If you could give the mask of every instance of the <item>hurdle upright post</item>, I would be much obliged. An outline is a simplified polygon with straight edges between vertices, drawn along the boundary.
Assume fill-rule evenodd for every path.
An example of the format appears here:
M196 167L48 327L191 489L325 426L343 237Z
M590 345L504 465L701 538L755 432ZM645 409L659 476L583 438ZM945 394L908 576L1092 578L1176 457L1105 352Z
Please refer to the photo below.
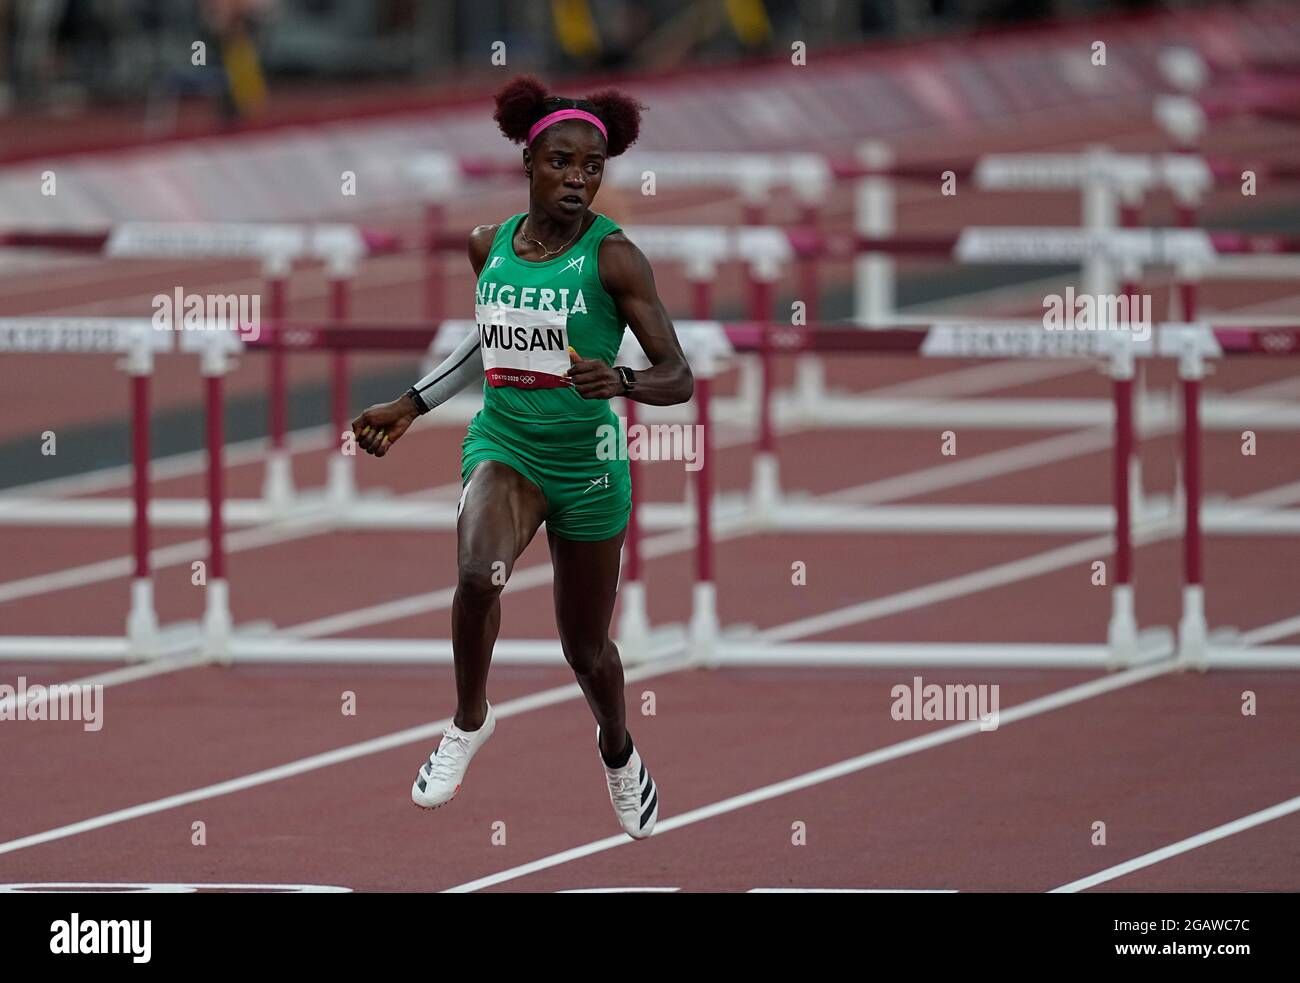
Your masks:
M1119 221L1119 198L1114 163L1108 148L1093 146L1086 151L1087 166L1082 191L1082 226L1088 231L1100 237L1115 232ZM1106 249L1095 249L1085 258L1081 273L1081 293L1099 298L1115 293L1115 278L1111 258Z
M1199 265L1189 260L1176 264L1175 281L1182 322L1192 322L1197 319L1199 308L1199 282L1202 272Z
M1184 528L1184 578L1181 615L1178 634L1178 662L1205 672L1208 664L1207 624L1205 614L1202 575L1201 498L1201 449L1200 402L1201 382L1205 374L1205 353L1200 344L1205 325L1189 325L1178 327L1179 333L1174 341L1179 344L1179 374L1182 388L1183 414L1181 466Z
M151 451L150 430L150 381L154 364L153 350L147 332L153 328L145 326L132 338L124 365L132 383L132 411L133 517L134 576L131 587L131 599L126 628L128 659L143 659L158 655L159 627L154 601L150 564L149 472Z
M269 357L269 442L263 486L263 497L273 514L283 512L291 504L294 494L291 457L287 448L287 358L279 329L287 315L287 280L292 267L292 256L280 249L268 253L263 262L263 271L269 295L270 317L273 341Z
M463 169L459 160L446 152L431 152L416 159L411 170L420 188L424 203L421 219L421 254L424 264L424 281L423 314L427 321L443 321L444 301L443 266L441 250L441 238L446 229L447 212L445 204L463 179Z
M691 288L691 319L704 321L711 320L713 303L713 285L716 274L716 264L713 257L706 251L692 248L686 256L685 273ZM741 407L742 415L747 402L745 387L746 371L751 362L741 358L739 362L741 375L737 401ZM684 502L688 513L694 508L695 496L695 484L688 480L684 487ZM758 386L756 382L752 387L756 394ZM757 406L757 394L752 402Z
M693 253L687 260L685 271L691 289L691 318L698 320L709 320L712 315L712 290L716 267L709 257Z
M758 445L753 464L751 498L750 507L755 520L760 523L770 522L780 503L781 495L773 410L775 384L773 355L769 325L772 315L774 284L779 275L779 265L773 256L763 255L751 259L747 264L751 271L750 316L760 327L760 389L758 403Z
M208 512L208 569L206 573L206 603L203 624L203 653L224 664L229 664L232 623L225 566L223 512L224 494L223 456L224 450L224 407L223 380L229 368L229 354L234 336L224 331L202 332L201 343L201 373L205 380L206 396L207 482ZM278 332L281 327L277 322L271 329Z
M822 359L810 350L796 357L795 400L807 417L812 419L815 410L826 390L825 372ZM806 326L821 322L820 301L820 285L818 271L820 257L805 253L796 258L796 266L798 271L799 299L803 304L803 327L805 331L812 330ZM815 201L807 201L800 205L800 223L804 228L815 231L820 229L820 207Z
M721 625L717 612L711 518L712 502L712 473L710 457L712 451L711 384L717 369L714 354L706 349L693 367L697 425L700 429L700 465L695 473L696 491L695 501L696 521L695 579L692 596L692 614L689 629L689 648L692 659L705 666L715 665L717 658L717 641Z
M641 533L639 518L638 489L640 481L640 463L630 452L627 460L631 490L631 504L623 547L622 566L618 591L620 598L620 614L617 633L617 639L625 664L633 664L645 661L649 654L650 629L642 570ZM622 403L627 432L618 434L619 447L626 447L626 436L637 423L638 413L636 404L632 399L623 398Z
M859 324L871 327L887 326L894 318L895 300L894 260L889 254L882 252L864 252L854 258L854 319ZM895 205L893 179L883 172L859 178L855 190L855 234L869 238L885 238L895 234ZM870 140L857 148L857 159L867 167L882 172L893 164L892 149L886 144Z
M1131 336L1126 332L1115 332L1108 367L1112 385L1115 415L1112 470L1115 535L1114 567L1111 588L1112 611L1108 626L1108 665L1112 668L1132 665L1136 659L1138 646L1132 574L1130 463L1133 453L1132 393L1135 362Z
M1138 363L1134 365L1132 409L1132 423L1130 429L1129 470L1129 499L1130 516L1142 517L1145 509L1140 448L1145 411L1144 366ZM1123 309L1126 329L1131 331L1135 310L1141 311L1141 303L1138 281L1141 274L1141 263L1127 259L1121 266L1122 280L1121 291L1124 302ZM1154 331L1154 324L1147 323L1146 331Z
M327 478L327 496L336 507L344 507L354 500L356 493L354 455L343 453L341 442L349 435L350 397L347 352L340 348L331 351L331 409L332 439ZM330 304L330 320L333 325L343 325L351 315L351 281L356 269L355 259L343 250L331 254L328 261Z

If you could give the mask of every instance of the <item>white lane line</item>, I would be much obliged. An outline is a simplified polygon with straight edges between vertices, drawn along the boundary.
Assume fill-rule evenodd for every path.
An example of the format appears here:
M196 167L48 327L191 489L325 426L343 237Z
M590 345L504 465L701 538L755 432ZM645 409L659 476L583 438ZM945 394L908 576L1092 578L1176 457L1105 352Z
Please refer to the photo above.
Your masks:
M80 496L128 486L133 482L133 465L121 465L102 468L0 489L0 505L7 505L7 499L21 499L39 496ZM165 481L205 473L207 464L206 449L175 454L150 460L150 483ZM264 462L269 445L268 438L260 437L225 444L223 453L226 469ZM287 448L291 455L310 453L332 447L332 427L323 425L294 431L286 435Z
M1051 549L1039 553L878 598L845 606L757 632L756 639L767 642L777 642L806 637L1026 580L1093 559L1114 550L1114 536L1102 535ZM1237 498L1232 504L1243 508L1284 506L1300 500L1300 481ZM1132 538L1135 546L1143 546L1173 538L1183 532L1180 519L1132 525ZM1289 635L1300 629L1300 616L1243 634L1242 643L1249 646Z
M454 586L298 624L282 630L283 636L308 638L335 634L368 624L385 623L449 606L454 598ZM231 553L310 535L313 525L295 527L258 527L238 531L230 536L227 547ZM1016 375L1014 363L996 366L974 366L943 374L964 387L1005 384L1009 374ZM652 558L692 548L694 543L688 530L650 538L644 544L645 557ZM528 589L549 583L553 575L548 563L542 563L513 573L506 592ZM202 541L190 541L153 551L155 568L187 562L203 547ZM898 390L925 386L932 378L908 381L885 389ZM945 486L960 482L959 476L973 472L948 470L941 480ZM886 481L867 484L847 491L869 496L876 486L890 484ZM108 686L145 677L141 674L124 676L109 682L102 679L96 681ZM50 582L37 577L35 585L27 581L27 589L43 588ZM107 562L121 564L123 576L130 562L129 557ZM158 673L190 667L179 662L168 668L158 668ZM432 489L434 494L455 490L455 484ZM8 598L5 590L13 585L0 585L0 602ZM1018 454L1014 459L1017 467L1030 457ZM73 571L63 571L46 577L62 578ZM426 493L422 490L398 498L414 497ZM734 535L744 535L748 530L738 529ZM748 437L727 442L743 443ZM975 472L985 477L987 468ZM943 469L924 469L925 474Z
M847 626L873 620L1022 581L1096 558L1112 543L1111 537L1100 536L918 587L821 613L779 626L759 631L755 638L764 642L780 642L823 633Z
M1258 646L1294 635L1300 634L1300 615L1270 625L1241 634L1241 642L1248 646Z
M129 578L134 568L132 556L126 555L79 566L0 583L0 603L7 603L35 596L112 580ZM228 533L225 544L227 554L238 552L328 532L334 525L327 515L297 518L270 525L241 529ZM188 564L196 559L206 559L208 548L207 538L197 538L151 549L149 557L151 568L155 571Z
M936 491L948 489L1109 449L1112 437L1109 430L1100 428L1070 431L1054 436L1025 442L962 460L932 466L905 474L892 476L818 497L814 501L879 504L894 500L905 500Z
M342 747L232 779L133 806L9 841L0 844L0 855L67 838L183 806L243 791L414 743L433 740L451 723L451 718L444 719ZM497 717L506 718L581 697L581 689L574 683L519 697L493 706ZM686 658L661 658L656 663L627 670L626 679L634 681L675 672L690 665Z
M1300 795L1288 800L1111 867L1089 876L1055 888L1050 893L1076 893L1123 876L1279 818L1300 811Z
M50 685L59 686L111 686L134 681L166 673L203 665L209 661L207 657L194 653L186 655L160 657L149 661L68 681ZM13 714L20 705L24 708L30 707L35 701L29 690L22 694L23 698L19 700L17 695L0 700L0 713ZM48 686L44 691L48 698Z
M1016 385L1078 373L1088 367L1070 363L1030 360L975 365L862 391L855 395L877 398L935 395L937 402L947 401L955 394L980 394ZM0 506L9 498L25 499L38 495L82 495L129 485L132 480L131 465L122 465L0 489ZM206 468L206 451L201 450L173 455L151 461L151 481L162 481L203 473ZM269 444L267 438L262 437L227 444L225 451L227 468L264 462ZM289 452L294 455L316 452L331 446L330 427L323 425L294 431L287 435ZM740 439L729 439L723 446L753 442L757 436L747 433ZM801 424L782 428L781 433L796 433L816 427ZM438 425L432 424L414 432L414 436L426 436Z
M903 475L881 479L811 498L811 502L851 501L858 504L875 504L969 483L1097 451L1110 444L1109 433L1103 428L1088 428L991 452L962 462L928 467ZM821 631L931 603L1050 572L1113 548L1113 537L1098 536L994 567L807 619L825 624ZM286 627L279 633L289 637L306 638L330 635L439 610L450 605L455 588L443 588ZM645 558L656 558L694 547L693 530L661 533L642 541ZM1294 500L1296 485L1286 485L1233 500L1233 505L1271 507ZM551 573L548 563L514 571L505 591L513 585L523 589L550 582ZM1134 527L1135 545L1158 541L1177 534L1178 528L1164 524ZM764 531L750 527L743 519L733 522L719 521L714 542L731 540ZM1300 379L1287 379L1245 391L1265 395L1300 389ZM764 635L769 640L781 640L780 634ZM811 633L800 627L799 634Z
M902 889L880 888L751 888L745 893L772 894L831 894L854 893L879 894L918 894L941 893L958 893L957 889Z
M388 738L396 740L395 744L388 744L361 751L357 754L348 754L349 748L316 756L283 766L278 769L270 769L245 778L202 789L139 806L133 808L144 811L137 812L129 809L110 814L114 818L109 822L99 823L95 820L86 820L93 825L75 824L50 832L57 833L67 830L72 830L61 834L69 836L115 822L119 822L145 815L168 808L173 808L190 802L243 790L245 788L295 775L319 767L326 767L332 764L348 760L355 756L386 750L391 746L398 746L420 737L401 738L401 734L410 732L401 732ZM773 632L782 632L782 637L797 637L826 629L822 627L824 618L844 617L843 612L832 612L828 615L800 621L802 628L795 631L781 631L787 626L778 626L770 630L764 635L771 640ZM549 578L550 572L546 565L542 564L524 571L519 571L512 575L511 583L521 580L526 586L544 578ZM414 604L424 604L431 595L418 595L413 598L404 599L379 606L391 615L397 612L410 613L409 608ZM628 671L628 679L643 678L640 674L654 675L661 671L665 672L674 671L677 666L671 665L663 669L651 664ZM289 629L296 634L306 628L328 628L337 630L340 624L335 617L320 621L308 623L297 630ZM967 593L982 589L979 579L980 571L959 579L968 581ZM915 591L906 591L899 595L895 595L896 603L912 606L910 597ZM526 697L498 707L499 716L520 711L510 709ZM576 686L570 686L544 692L549 693L563 692L568 693L570 697L578 692ZM851 620L862 620L860 611L861 605L851 605L848 610L854 613ZM441 721L429 726L434 729L429 733L437 733L446 725L446 721ZM43 839L28 843L29 838L13 842L25 845L33 845L37 842L47 842ZM883 598L871 603L886 606L890 603L891 598ZM450 597L451 589L433 593L437 595L445 594ZM375 742L366 742L362 747L370 748ZM6 852L5 845L0 845L0 854ZM549 706L552 701L537 704L539 706ZM1004 582L1002 578L993 578L998 583ZM363 612L372 612L374 609L362 609ZM689 538L685 538L684 543L689 546ZM310 766L304 766L304 762L311 762ZM173 668L184 668L176 664ZM36 834L40 836L47 836L51 834ZM342 757L332 757L342 753ZM239 783L249 781L247 785ZM197 796L197 798L188 798L188 796ZM22 849L21 845L13 849ZM60 838L55 835L49 838ZM158 803L168 803L163 806Z
M882 502L940 488L948 488L1100 449L1087 438L1088 430L1032 442L1011 449L992 452L955 465L931 466L908 474L869 482L825 495L810 497L809 502L829 501ZM367 606L286 627L277 633L294 639L328 636L448 608L454 596L453 586ZM652 559L694 548L694 532L688 529L658 534L642 540L643 557ZM538 564L513 571L503 593L534 587L550 582L552 573L548 560ZM743 516L734 520L718 520L714 542L729 541L765 531L753 528Z
M680 887L608 887L563 889L552 893L591 894L653 893L675 893L680 891Z
M774 783L659 821L652 835L656 836L818 785L885 763L981 733L979 720L956 724ZM1087 682L1006 709L999 714L999 727L1067 706L1171 672L1178 667L1170 658L1157 664L1135 668ZM462 893L480 890L634 842L623 833L601 839L447 889L450 893Z
M828 501L881 502L953 487L1099 451L1110 442L1104 428L1088 428L1003 449L968 460L921 469L911 473L878 480L813 498ZM57 591L130 576L132 557L125 556L0 584L0 604ZM287 630L296 637L334 633L392 619L390 603L405 616L437 610L450 603L446 589L344 613L338 616L296 626ZM232 553L327 533L335 527L328 514L316 517L239 530L229 535L226 551ZM194 539L151 551L151 562L157 570L188 563L206 551L206 540ZM670 533L646 541L647 556L665 555L690 546L689 533ZM1300 379L1290 378L1235 392L1234 396L1247 397L1287 394L1300 387ZM727 535L720 530L719 540L754 532L740 526ZM1142 435L1148 437L1167 432L1169 428L1151 428ZM459 487L449 484L433 490L440 494ZM737 445L750 441L749 434L736 437ZM429 493L423 490L397 497L408 498ZM799 426L782 432L792 433L807 429ZM650 553L657 547L664 553Z
M0 845L0 854L67 837L191 803L240 791L425 739L440 733L450 720L442 720L437 722L306 758L229 781L157 800L5 843ZM508 716L571 699L581 693L575 683L513 700L498 706L498 716ZM627 680L636 680L673 672L688 665L690 660L663 658L675 654L681 646L679 642L675 648L665 650L659 657L664 662L647 664L627 671ZM622 837L610 837L611 845L616 841ZM1129 672L1150 671L1145 667Z
M1092 558L1114 548L1111 536L1099 536L918 587L821 613L757 632L761 641L778 642L806 637L985 591L1040 576ZM314 620L281 630L280 635L305 638L325 636L375 623L385 623L448 606L454 595L454 586ZM1300 481L1235 500L1243 507L1284 505L1300 497ZM1300 632L1300 616L1243 634L1244 645L1256 645ZM548 564L544 563L514 572L506 590L526 590L549 582L552 575ZM646 557L654 557L692 546L689 536L683 533L671 533L646 540ZM1179 532L1175 524L1134 526L1134 543L1140 546L1170 538ZM108 681L107 676L74 682L102 681L108 686L153 674L141 672ZM170 667L157 669L158 673L191 667L185 663L175 663ZM734 533L719 533L719 540L746 534L741 528Z
M0 583L0 604L52 592L130 576L134 561L128 554L107 560ZM322 515L245 528L227 534L226 551L232 553L328 533L336 527L332 515ZM389 620L397 615L389 614L389 603L398 605L398 609L414 614L437 609L450 603L450 597L443 599L443 590L359 610L373 612L370 620L359 620L356 626ZM154 569L163 569L188 563L206 554L207 539L193 539L152 550L149 558ZM990 366L976 366L945 373L943 377L959 377L957 383L968 387L980 384L997 388L1005 385L1015 365L1011 362L1004 373L989 373ZM459 481L396 496L398 502L423 495L447 495L460 490ZM756 437L748 433L730 435L714 442L721 448L752 443ZM930 379L920 379L885 388L899 392L911 391L908 387L920 387ZM801 427L782 428L782 434L793 434L806 429ZM319 630L313 627L311 631L318 633L348 630L347 627ZM348 612L343 612L340 623L347 625ZM321 619L321 624L332 625L331 619ZM296 626L297 631L307 626Z
M0 884L0 894L117 893L174 894L207 891L226 891L266 893L351 893L353 889L343 886L303 884L212 883L71 882L25 882Z

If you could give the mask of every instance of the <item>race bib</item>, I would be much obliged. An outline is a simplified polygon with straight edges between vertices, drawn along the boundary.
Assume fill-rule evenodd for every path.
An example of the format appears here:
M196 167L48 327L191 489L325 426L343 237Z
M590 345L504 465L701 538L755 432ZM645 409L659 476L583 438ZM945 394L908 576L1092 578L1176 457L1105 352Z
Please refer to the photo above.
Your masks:
M567 314L563 312L522 310L495 304L476 304L476 318L486 379L490 386L541 389L563 387L569 385L566 374L571 364L568 353Z

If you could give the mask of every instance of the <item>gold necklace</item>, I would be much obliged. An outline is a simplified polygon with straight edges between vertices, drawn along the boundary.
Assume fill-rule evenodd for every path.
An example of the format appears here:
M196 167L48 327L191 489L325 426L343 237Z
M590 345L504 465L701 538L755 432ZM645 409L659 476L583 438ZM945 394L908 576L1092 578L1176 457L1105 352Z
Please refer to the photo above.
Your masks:
M569 241L553 250L546 250L543 244L529 236L523 230L522 224L520 229L520 233L526 240L535 243L543 252L542 260L548 256L562 251L570 245L577 238L579 233L582 231L582 227L585 222L585 215L583 222L580 222L579 229Z

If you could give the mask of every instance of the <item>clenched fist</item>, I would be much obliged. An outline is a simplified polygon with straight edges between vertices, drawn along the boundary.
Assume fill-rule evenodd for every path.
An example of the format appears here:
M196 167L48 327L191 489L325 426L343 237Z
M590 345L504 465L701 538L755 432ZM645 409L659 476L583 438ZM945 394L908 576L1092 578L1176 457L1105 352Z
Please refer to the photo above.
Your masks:
M389 449L406 431L419 414L408 395L404 395L399 399L367 408L351 424L358 445L368 453L382 458Z

